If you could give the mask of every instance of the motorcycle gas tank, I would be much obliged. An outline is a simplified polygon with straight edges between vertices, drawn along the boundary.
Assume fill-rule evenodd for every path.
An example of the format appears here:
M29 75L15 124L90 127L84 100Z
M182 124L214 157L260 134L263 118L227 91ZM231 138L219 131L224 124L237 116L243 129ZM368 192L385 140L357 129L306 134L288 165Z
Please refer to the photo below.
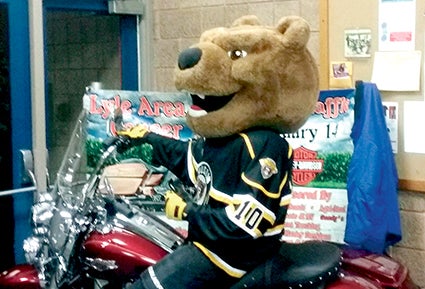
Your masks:
M119 278L127 278L139 275L143 270L159 261L169 253L164 249L141 236L124 229L115 227L111 232L104 234L95 231L90 234L87 239L83 242L82 251L85 263L91 268L90 272L98 277Z
M28 264L18 265L5 271L0 274L0 289L41 289L41 287L38 276L38 272L33 266Z

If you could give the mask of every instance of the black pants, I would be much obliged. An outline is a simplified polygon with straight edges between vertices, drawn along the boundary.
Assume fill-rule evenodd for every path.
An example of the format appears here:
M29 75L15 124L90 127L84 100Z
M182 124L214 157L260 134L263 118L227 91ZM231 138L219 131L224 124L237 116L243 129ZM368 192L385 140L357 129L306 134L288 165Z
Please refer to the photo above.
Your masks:
M127 284L126 289L195 289L199 288L206 289L228 288L239 280L230 276L211 262L198 248L191 244L187 244L178 248L176 251L167 256L158 263L144 271L138 280L133 283Z

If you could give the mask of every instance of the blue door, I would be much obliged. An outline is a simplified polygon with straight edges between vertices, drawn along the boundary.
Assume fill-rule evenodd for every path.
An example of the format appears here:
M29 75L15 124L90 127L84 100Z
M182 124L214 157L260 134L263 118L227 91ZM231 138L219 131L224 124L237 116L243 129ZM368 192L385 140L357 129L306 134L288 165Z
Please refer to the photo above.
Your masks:
M2 176L0 183L0 216L2 231L2 238L0 238L0 256L2 256L1 269L7 268L15 263L15 240L14 235L15 225L24 219L28 223L28 200L32 200L32 194L25 193L13 194L9 192L21 186L21 180L20 165L21 159L19 150L31 148L32 137L31 128L30 83L28 24L28 9L26 0L0 0L0 100L0 135L2 142L0 156L0 172ZM19 246L22 247L22 241Z
M45 28L46 122L46 137L50 160L50 150L54 150L58 144L53 141L61 128L74 126L64 124L74 119L69 118L72 100L63 93L71 88L79 91L76 97L76 109L78 109L78 101L89 81L115 80L113 89L137 90L139 78L138 71L138 38L137 33L138 17L131 15L109 15L107 1L103 0L43 0ZM2 179L0 183L0 218L5 238L0 238L0 255L2 259L0 270L26 261L22 249L23 241L30 233L30 209L33 199L32 191L15 192L27 185L23 183L21 150L32 150L31 89L29 29L28 12L28 0L0 0L0 113L0 132L3 142L1 149L0 164ZM78 50L67 58L66 67L51 57L57 57L59 49L81 48L81 55L89 49L96 61L99 54L96 50L90 50L97 47L95 42L84 45L80 43L73 43L73 47L66 46L69 41L74 41L73 36L79 36L75 33L61 35L56 31L47 30L50 21L56 21L64 16L66 20L60 22L66 24L70 31L77 32L72 24L74 20L85 23L100 25L111 24L117 34L109 39L120 55L110 55L110 59L115 59L114 65L117 75L111 75L108 70L97 67L76 67L77 63L86 64L85 60L75 58L78 54ZM67 140L62 140L59 146L64 146ZM66 40L61 43L53 42L59 39ZM102 58L109 58L108 54L104 53ZM99 17L92 21L91 17ZM82 24L79 29L86 27ZM81 32L80 37L86 34ZM94 60L91 64L96 65Z

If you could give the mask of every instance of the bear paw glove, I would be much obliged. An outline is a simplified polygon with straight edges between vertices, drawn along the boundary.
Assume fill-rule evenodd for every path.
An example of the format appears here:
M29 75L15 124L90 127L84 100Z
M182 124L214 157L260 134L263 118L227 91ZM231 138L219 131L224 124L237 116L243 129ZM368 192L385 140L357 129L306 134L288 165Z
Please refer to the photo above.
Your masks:
M187 204L179 195L172 191L167 191L166 195L165 196L165 213L168 218L176 220L183 220L187 215L185 211Z
M119 131L117 131L117 135L124 136L126 136L132 139L142 138L149 132L148 128L144 125L139 124L135 126L125 130Z

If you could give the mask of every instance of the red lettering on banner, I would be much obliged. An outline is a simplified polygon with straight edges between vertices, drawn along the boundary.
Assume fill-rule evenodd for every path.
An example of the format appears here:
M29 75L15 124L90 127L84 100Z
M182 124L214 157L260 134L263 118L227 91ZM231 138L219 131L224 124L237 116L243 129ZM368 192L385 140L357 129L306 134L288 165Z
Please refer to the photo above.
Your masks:
M145 125L147 129L158 134L166 136L171 138L180 139L180 132L184 129L183 125L179 124L160 124L156 123L149 126L145 124L141 125ZM116 132L117 134L116 126L114 122L110 122L109 125L109 130L112 135L117 135ZM123 129L128 129L132 128L136 124L130 123L126 123L124 124L123 125Z
M181 130L184 128L183 127L181 124L154 124L150 126L150 130L158 134L177 139L181 138L180 137L179 135Z
M108 118L110 115L114 113L115 109L120 108L123 114L124 113L131 113L131 106L132 106L131 102L127 100L121 101L121 99L119 95L114 96L112 99L101 99L101 105L97 107L97 96L96 94L92 94L89 98L90 99L89 112L91 114L99 114L104 119Z
M167 102L161 101L157 101L152 103L145 97L140 97L140 105L138 111L138 115L159 116L163 114L167 117L185 117L185 108L183 102L173 102L169 101Z
M348 98L344 97L327 97L324 102L317 101L315 111L316 114L320 114L326 119L332 118L333 119L337 118L340 114L343 114L348 112L349 111L349 107L350 101Z

